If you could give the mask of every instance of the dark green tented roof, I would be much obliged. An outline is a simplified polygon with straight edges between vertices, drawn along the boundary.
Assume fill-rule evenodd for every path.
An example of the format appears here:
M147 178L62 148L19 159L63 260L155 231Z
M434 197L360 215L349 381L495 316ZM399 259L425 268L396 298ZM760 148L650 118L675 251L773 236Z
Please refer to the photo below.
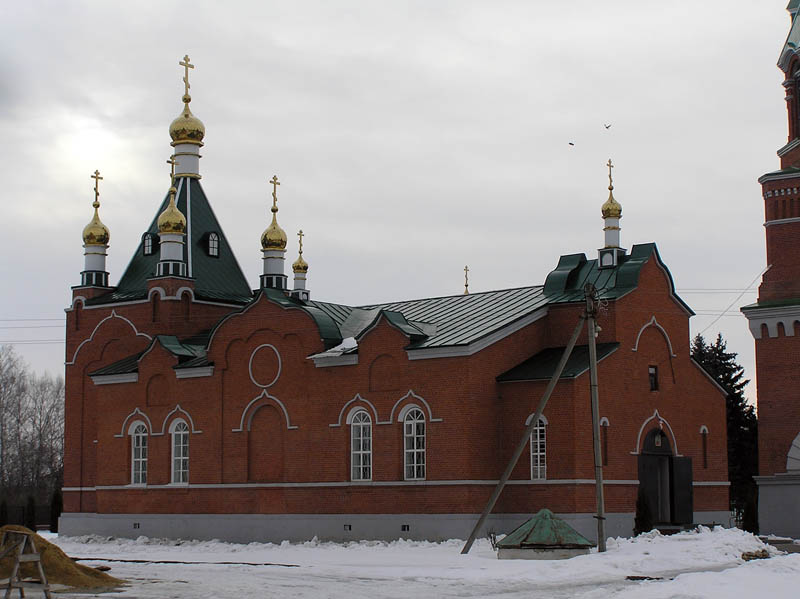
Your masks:
M498 548L529 548L533 549L562 548L586 548L594 546L593 544L565 522L557 517L548 509L543 509L497 543Z
M497 382L508 382L542 380L549 380L553 375L566 347L546 348L540 352L497 377ZM576 345L568 359L560 378L574 378L589 370L589 350L588 345ZM596 347L598 362L618 349L620 345L617 341L610 343L598 343Z
M177 180L178 190L176 201L178 208L187 218L187 243L183 249L189 276L194 279L195 294L199 299L242 304L252 299L252 291L217 220L198 180L190 177L182 177ZM115 290L86 302L91 305L147 298L147 280L155 276L159 255L158 244L154 241L154 252L148 256L143 255L141 240ZM219 234L219 257L208 256L207 245L208 235L213 232ZM158 232L156 223L158 215L165 209L169 199L167 194L146 231L155 236Z

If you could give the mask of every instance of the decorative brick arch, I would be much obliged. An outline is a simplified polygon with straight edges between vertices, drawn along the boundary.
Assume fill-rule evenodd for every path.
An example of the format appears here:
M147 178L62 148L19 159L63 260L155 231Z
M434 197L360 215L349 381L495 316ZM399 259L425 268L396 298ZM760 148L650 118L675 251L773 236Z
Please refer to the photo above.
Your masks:
M288 411L284 404L277 398L271 395L264 389L262 393L249 402L242 412L239 428L232 429L232 432L240 432L249 431L253 416L260 407L266 404L271 404L278 408L283 414L285 418L286 426L288 430L298 429L300 427L291 424Z
M128 319L117 314L113 309L111 314L100 321L96 326L88 338L84 339L78 346L75 351L71 360L66 362L66 365L71 365L75 363L78 354L84 345L92 341L96 333L103 324L112 319L119 319L128 324L131 328L136 336L141 336L152 341L152 337L143 332L139 332L135 325Z
M120 434L113 435L117 438L122 438L126 436L128 424L132 419L138 419L145 422L148 430L148 434L152 435L154 431L149 417L137 407L123 420Z
M661 427L662 431L667 432L672 442L673 455L679 456L676 438L669 422L659 414L658 410L656 409L652 416L644 420L638 432L635 449L631 453L634 455L639 455L643 436L647 431L648 423L653 422Z
M167 428L167 423L172 419L183 419L189 426L190 432L193 434L198 434L203 432L201 430L197 430L190 414L179 405L178 403L165 417L162 424L161 431L156 435L164 435Z
M375 424L379 423L379 419L377 410L373 404L357 393L353 398L344 404L339 413L337 422L335 423L329 424L329 427L338 427L342 426L342 420L345 413L351 405L353 406L348 413L348 420L353 409L357 407L365 409L368 407L367 411L373 414Z
M667 343L669 351L670 357L676 357L669 335L666 331L657 321L655 314L650 320L642 326L637 335L635 343L632 351L637 352L641 336L646 329L652 326L661 332Z
M418 402L422 404L417 406L425 412L427 412L428 420L430 422L441 422L442 418L434 418L429 403L423 398L412 391L414 390L409 390L406 394L397 401L392 408L389 420L378 424L391 424L395 419L395 414L398 407L404 402L416 403ZM397 418L397 421L401 423L404 413L402 409Z

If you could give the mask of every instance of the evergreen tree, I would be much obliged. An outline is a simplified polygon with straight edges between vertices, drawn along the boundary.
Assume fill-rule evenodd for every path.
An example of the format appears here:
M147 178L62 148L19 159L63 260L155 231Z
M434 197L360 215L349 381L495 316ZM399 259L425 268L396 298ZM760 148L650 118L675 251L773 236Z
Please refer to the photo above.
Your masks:
M704 369L726 392L728 473L730 484L730 499L731 509L735 511L739 520L743 520L743 515L747 512L746 528L752 532L757 532L757 523L751 514L756 513L757 489L753 477L758 471L757 416L753 407L746 402L743 390L750 380L744 379L744 368L736 362L737 353L727 351L727 343L719 333L714 343L707 343L701 335L697 335L692 342L691 355Z

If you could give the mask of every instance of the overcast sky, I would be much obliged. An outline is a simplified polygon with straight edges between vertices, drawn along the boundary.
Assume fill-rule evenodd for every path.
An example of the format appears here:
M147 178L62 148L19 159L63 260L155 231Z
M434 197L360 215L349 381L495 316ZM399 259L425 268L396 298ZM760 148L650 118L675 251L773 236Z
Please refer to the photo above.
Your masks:
M0 153L3 177L0 333L36 370L63 371L63 312L83 265L81 230L91 217L92 171L101 170L101 217L112 232L108 263L112 284L118 280L168 188L169 124L182 108L181 57L188 53L196 67L191 73L192 110L207 126L201 162L202 183L248 280L256 288L261 267L260 234L268 223L269 177L279 176L279 222L290 237L287 269L296 256L296 230L303 229L312 298L355 304L461 293L465 264L470 266L470 291L541 284L562 253L585 252L592 259L603 242L600 206L607 198L607 159L615 160L615 197L623 204L622 246L655 241L683 299L696 310L691 331L701 332L733 302L733 307L704 333L711 338L720 330L754 378L753 340L737 307L755 301L757 284L737 300L765 266L763 208L757 177L779 167L775 151L787 141L781 73L775 65L790 24L785 0L585 1L431 1L78 2L30 0L0 3Z

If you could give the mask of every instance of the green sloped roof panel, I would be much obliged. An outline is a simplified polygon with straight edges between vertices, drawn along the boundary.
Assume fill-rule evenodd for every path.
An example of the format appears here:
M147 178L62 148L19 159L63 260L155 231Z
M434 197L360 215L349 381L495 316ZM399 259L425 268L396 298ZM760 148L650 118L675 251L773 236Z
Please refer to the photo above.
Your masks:
M510 382L544 380L549 380L553 375L566 347L556 347L543 350L497 377L497 382ZM575 345L560 377L561 379L575 378L589 370L589 350L588 345ZM618 349L620 345L618 342L596 344L598 362L610 355Z
M533 549L546 548L589 548L595 545L562 520L558 518L548 509L543 509L497 543L498 548L529 548Z

